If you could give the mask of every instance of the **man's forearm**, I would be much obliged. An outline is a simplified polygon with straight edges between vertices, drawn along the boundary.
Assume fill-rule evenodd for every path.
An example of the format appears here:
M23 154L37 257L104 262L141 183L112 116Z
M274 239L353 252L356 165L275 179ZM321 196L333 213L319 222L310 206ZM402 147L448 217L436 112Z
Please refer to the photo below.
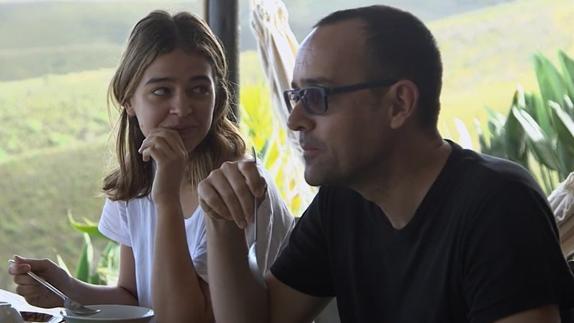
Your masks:
M239 229L234 223L222 220L214 220L208 217L206 218L208 249L208 264L209 284L215 318L218 323L247 323L268 322L269 315L267 293L266 289L255 280L248 266L247 249L243 230Z

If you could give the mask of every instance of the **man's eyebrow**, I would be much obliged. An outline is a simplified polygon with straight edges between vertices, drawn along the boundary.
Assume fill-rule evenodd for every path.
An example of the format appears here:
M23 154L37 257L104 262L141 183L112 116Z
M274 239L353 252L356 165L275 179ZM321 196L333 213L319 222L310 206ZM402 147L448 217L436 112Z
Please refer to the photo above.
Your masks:
M316 78L305 78L300 80L300 82L301 86L314 85L319 85L332 84L333 82L327 78L323 77L318 77ZM294 82L290 83L293 88L297 88L299 87L298 83Z
M173 82L177 79L170 77L151 77L145 84L145 85L157 83L166 82ZM211 79L206 75L198 75L189 79L188 82L200 81L204 81L211 82Z

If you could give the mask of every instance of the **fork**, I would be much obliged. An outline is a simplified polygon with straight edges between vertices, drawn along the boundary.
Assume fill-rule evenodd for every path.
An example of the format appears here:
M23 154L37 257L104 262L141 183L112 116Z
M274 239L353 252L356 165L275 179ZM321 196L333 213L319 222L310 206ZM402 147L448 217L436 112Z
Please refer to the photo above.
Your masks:
M249 268L253 275L256 279L259 284L265 285L265 281L262 274L256 257L257 233L258 222L257 219L257 199L258 198L254 197L254 212L253 216L254 222L253 238L254 236L253 242L250 247L248 254ZM254 147L252 146L253 161L257 166L257 157L256 152Z

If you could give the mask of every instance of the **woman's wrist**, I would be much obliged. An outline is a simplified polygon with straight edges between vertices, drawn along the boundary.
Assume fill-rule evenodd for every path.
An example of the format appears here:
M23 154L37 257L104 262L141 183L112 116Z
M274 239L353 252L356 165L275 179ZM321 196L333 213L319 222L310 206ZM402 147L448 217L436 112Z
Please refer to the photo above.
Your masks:
M179 197L167 196L160 196L158 197L154 197L154 201L157 213L168 214L180 214L181 216L182 210L181 205Z

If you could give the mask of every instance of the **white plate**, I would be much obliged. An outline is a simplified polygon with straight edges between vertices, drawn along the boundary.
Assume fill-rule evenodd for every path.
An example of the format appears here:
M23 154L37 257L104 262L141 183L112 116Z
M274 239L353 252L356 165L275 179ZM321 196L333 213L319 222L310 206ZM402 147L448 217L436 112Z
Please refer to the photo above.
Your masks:
M143 323L148 322L153 318L154 314L153 310L145 307L125 305L115 305L108 304L104 305L88 305L88 307L102 310L94 315L84 316L79 316L65 310L61 311L66 323L97 323L101 322L128 323Z

